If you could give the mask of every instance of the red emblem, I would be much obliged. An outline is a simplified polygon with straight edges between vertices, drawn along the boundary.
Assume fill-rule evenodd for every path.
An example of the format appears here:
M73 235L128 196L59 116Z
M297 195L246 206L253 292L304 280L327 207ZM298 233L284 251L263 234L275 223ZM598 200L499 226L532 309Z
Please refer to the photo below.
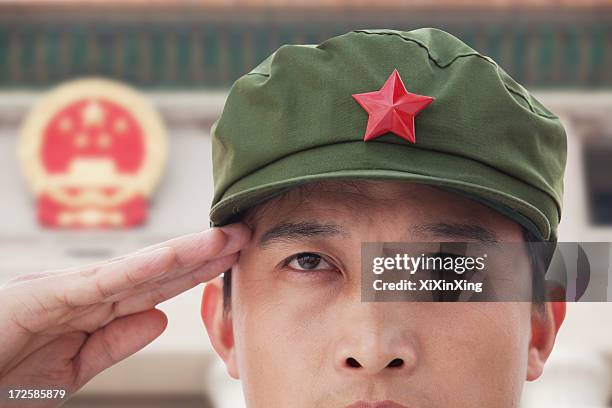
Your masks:
M142 224L147 219L148 207L148 198L162 172L165 159L165 135L163 125L158 115L141 96L123 84L101 79L86 79L72 82L61 86L44 97L30 114L24 124L20 141L21 157L26 175L37 198L39 223L49 227L128 227Z
M369 115L364 141L370 140L389 132L392 132L411 143L415 143L414 117L433 101L433 97L415 94L407 91L396 68L379 91L351 95L363 108Z

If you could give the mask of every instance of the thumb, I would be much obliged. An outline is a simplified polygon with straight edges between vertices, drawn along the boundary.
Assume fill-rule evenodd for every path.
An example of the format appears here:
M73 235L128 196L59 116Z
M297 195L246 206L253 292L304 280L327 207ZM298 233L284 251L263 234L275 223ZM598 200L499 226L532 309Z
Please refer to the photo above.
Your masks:
M75 381L76 389L80 388L95 376L104 370L135 353L146 346L163 333L167 325L167 317L163 312L157 309L149 310L119 318L94 332L84 344L75 360L77 375Z

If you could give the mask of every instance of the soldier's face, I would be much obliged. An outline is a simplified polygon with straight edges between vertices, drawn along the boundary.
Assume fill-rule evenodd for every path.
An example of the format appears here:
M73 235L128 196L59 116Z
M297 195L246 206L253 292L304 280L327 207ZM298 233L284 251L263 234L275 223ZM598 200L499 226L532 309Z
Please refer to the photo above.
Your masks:
M470 241L482 233L501 242L523 240L521 229L517 224L489 208L456 194L424 185L386 182L359 182L360 194L355 194L349 189L323 183L315 190L274 202L252 220L253 239L233 269L231 310L228 319L221 318L221 305L218 282L207 288L203 305L203 315L213 344L226 363L229 374L242 381L248 407L386 407L517 407L523 382L537 378L550 352L564 313L563 305L556 308L547 303L545 312L526 302L474 302L452 303L416 302L361 302L361 243L367 241ZM297 256L305 252L315 255Z

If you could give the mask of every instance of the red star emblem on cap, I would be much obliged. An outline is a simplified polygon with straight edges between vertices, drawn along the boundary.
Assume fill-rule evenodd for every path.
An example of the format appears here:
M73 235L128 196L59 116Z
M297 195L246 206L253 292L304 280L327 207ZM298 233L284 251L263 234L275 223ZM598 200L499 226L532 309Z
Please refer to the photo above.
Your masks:
M386 133L391 132L412 143L416 142L414 126L414 119L416 115L433 101L433 97L415 94L407 91L396 68L379 91L356 94L351 95L363 108L369 115L364 141L371 140Z

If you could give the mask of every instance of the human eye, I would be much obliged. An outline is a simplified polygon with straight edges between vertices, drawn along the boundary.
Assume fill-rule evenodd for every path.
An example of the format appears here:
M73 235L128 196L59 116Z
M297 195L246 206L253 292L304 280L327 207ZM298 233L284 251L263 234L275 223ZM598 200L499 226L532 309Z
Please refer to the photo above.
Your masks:
M321 255L311 252L304 252L293 255L284 261L284 266L286 266L297 271L303 272L314 271L327 271L336 269Z

